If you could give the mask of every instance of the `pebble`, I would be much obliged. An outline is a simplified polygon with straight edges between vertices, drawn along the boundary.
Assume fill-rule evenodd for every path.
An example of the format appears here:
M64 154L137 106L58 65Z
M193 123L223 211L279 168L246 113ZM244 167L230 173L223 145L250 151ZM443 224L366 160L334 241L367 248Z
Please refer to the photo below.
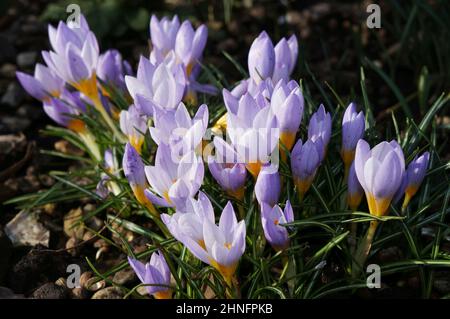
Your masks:
M30 51L26 52L23 52L17 55L16 61L17 65L21 68L28 68L33 67L36 62L38 57L38 53L35 51Z
M0 287L0 299L20 299L24 298L24 296L19 294L15 294L12 290L6 287Z
M121 289L117 287L108 287L98 291L93 295L91 299L123 299L124 294L123 293Z
M13 82L8 85L8 86L0 101L0 104L7 106L12 107L18 106L23 100L25 96L25 91L20 87L18 83L14 82Z
M46 283L40 287L32 293L31 298L36 299L64 299L68 298L68 291L65 287L59 286L54 283Z
M13 77L14 79L16 75L15 73L17 69L15 65L10 63L4 63L0 68L0 77L12 79Z
M5 227L5 232L11 241L14 246L31 246L42 245L46 247L49 245L50 233L39 221L37 213L32 213L25 211L20 211Z
M83 239L84 230L82 221L81 223L80 220L83 213L81 208L77 208L69 211L64 217L64 233L69 237L74 237L77 239Z
M136 276L134 271L130 268L126 268L115 273L115 274L113 278L113 282L116 284L124 286L128 284L130 284L136 281L137 281L137 276Z

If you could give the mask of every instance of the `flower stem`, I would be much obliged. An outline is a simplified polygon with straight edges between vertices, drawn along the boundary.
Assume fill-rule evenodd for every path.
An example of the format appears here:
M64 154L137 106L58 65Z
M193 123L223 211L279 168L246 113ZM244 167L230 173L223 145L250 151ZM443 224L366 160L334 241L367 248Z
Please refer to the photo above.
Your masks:
M106 111L100 100L98 93L97 94L97 95L93 97L92 98L95 107L112 131L114 135L115 135L119 142L124 143L126 143L126 140L122 133L117 129L117 127L109 115Z
M378 225L378 221L371 221L369 227L365 236L363 240L358 247L355 256L352 267L352 277L355 278L361 270L362 270L366 260L370 251L374 236Z

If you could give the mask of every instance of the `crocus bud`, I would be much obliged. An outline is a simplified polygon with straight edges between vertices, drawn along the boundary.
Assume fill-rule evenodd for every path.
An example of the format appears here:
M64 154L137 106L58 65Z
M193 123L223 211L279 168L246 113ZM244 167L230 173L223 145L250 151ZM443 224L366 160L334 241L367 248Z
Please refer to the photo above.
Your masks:
M122 110L120 114L120 128L123 133L127 136L129 141L139 154L141 153L142 145L144 141L144 135L147 130L147 124L146 117L139 114L134 105L131 105L128 110Z
M126 87L124 77L132 73L131 67L128 62L123 60L121 54L116 50L108 50L99 56L97 68L97 75L101 80L105 82L109 85L114 85L118 90L126 91Z
M314 142L321 140L322 150L319 155L320 155L320 162L324 159L326 152L327 146L330 140L331 134L331 117L330 113L326 112L323 104L321 104L317 112L313 114L310 120L308 128L308 138Z
M354 156L357 143L364 136L365 124L364 114L361 110L358 114L357 112L355 103L350 103L345 112L343 117L342 124L342 141L341 154L347 173L350 166L354 159Z
M144 191L147 186L146 178L145 177L144 164L139 154L130 143L126 143L122 166L125 175L135 196L139 203L148 207L150 211L154 212L155 210L152 204L149 200L144 194Z
M265 237L275 250L278 251L285 249L289 246L290 241L288 235L287 227L280 225L292 222L294 219L292 207L288 199L286 203L284 210L283 210L277 205L272 207L264 202L261 206L261 212L262 224L264 232Z
M301 140L298 140L291 153L291 166L294 182L297 188L300 197L301 199L310 187L313 181L321 161L320 154L322 148L321 144L314 142L311 140L307 140L303 146Z
M417 192L425 176L429 161L430 156L429 152L424 152L421 156L417 157L417 156L410 162L407 168L405 175L405 186L404 190L405 196L404 201L402 207L406 208L409 203L411 199Z
M251 46L248 57L248 65L250 77L257 83L267 78L272 77L275 61L275 53L273 44L270 38L264 30L254 41Z
M347 202L349 206L352 211L356 211L358 207L361 202L364 192L360 184L356 175L355 166L354 162L353 162L350 167L347 181L348 189L347 198Z
M34 72L34 76L29 75L21 72L16 72L16 75L19 81L28 94L39 100L44 101L48 100L53 97L58 98L63 90L65 82L50 69L42 64L37 63Z
M145 264L128 256L128 262L141 282L146 285L145 287L149 294L154 296L155 299L172 299L172 290L170 286L171 273L163 254L159 252L154 252L151 257L149 262Z
M287 40L283 37L274 48L275 54L275 65L273 73L272 79L274 83L278 83L278 81L282 79L287 82L294 68L297 61L298 49L298 44L296 36L293 35Z
M357 177L361 185L365 192L370 212L373 216L382 216L386 214L392 199L400 186L405 172L405 164L403 152L399 144L395 141L388 142L384 141L377 145L371 150L367 142L362 139L357 143L355 155L355 169Z
M180 26L180 24L177 14L170 20L166 17L164 17L159 21L155 15L152 15L150 22L150 35L152 44L154 48L158 50L161 55L164 56L171 50L175 47L176 36Z
M281 189L280 178L278 170L275 166L269 164L265 164L262 168L257 178L255 185L255 194L258 201L261 206L264 202L272 207L277 204L280 194Z
M225 163L222 161L218 161L212 157L209 157L208 162L208 166L211 173L214 178L225 191L231 196L239 200L242 200L244 196L244 189L247 172L244 164L238 163Z

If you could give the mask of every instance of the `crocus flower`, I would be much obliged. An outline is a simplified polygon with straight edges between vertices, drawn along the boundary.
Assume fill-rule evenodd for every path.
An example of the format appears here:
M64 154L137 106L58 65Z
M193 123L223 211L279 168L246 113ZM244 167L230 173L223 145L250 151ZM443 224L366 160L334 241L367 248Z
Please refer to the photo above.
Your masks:
M170 21L167 17L163 17L160 21L155 15L152 15L150 22L150 36L153 47L152 54L156 55L155 56L155 61L158 56L163 57L175 48L176 38L178 31L180 27L180 23L177 14Z
M261 206L264 202L272 207L277 204L280 195L281 189L281 183L280 178L277 167L273 165L264 165L261 170L258 176L257 180L255 184L255 194L258 201Z
M295 185L301 199L306 192L307 192L311 185L317 172L319 166L321 161L320 153L322 149L322 145L317 141L307 140L302 146L302 141L299 139L295 145L291 153L291 168Z
M356 175L355 166L354 162L353 161L350 167L347 181L348 189L347 198L347 202L349 206L352 211L356 211L360 203L361 203L362 197L364 195L364 191Z
M177 108L182 99L186 84L186 80L184 72L180 65L169 65L163 62L157 66L141 55L136 77L130 76L125 76L125 81L129 92L132 97L139 112L145 115L152 116L154 108L156 107L162 110L173 110Z
M191 206L193 211L187 211L187 213L178 212L171 217L163 214L162 219L174 237L185 245L195 257L217 269L226 281L228 285L232 285L232 278L237 268L239 260L245 250L245 244L246 228L244 220L237 222L236 216L231 202L228 202L224 209L220 218L218 227L214 221L214 214L212 210L212 206L206 196L200 199L201 192L198 199L207 202Z
M350 166L354 159L354 156L357 143L364 136L365 124L364 114L361 110L358 114L356 108L356 104L352 102L348 106L344 114L342 122L342 140L341 155L347 173Z
M124 173L137 200L141 204L145 206L154 214L156 214L156 211L151 201L144 195L144 191L148 185L146 181L145 175L144 164L139 154L133 146L129 143L126 143L122 166Z
M299 87L295 80L290 82L291 87L285 84L284 80L280 80L276 86L270 99L271 108L277 118L280 130L280 140L289 152L291 150L294 144L297 131L299 129L303 114L304 103L304 99ZM293 90L291 86L295 87Z
M39 100L43 101L47 101L53 97L58 98L63 90L65 83L63 80L47 67L41 64L37 63L34 72L34 76L32 76L22 72L16 72L17 77L19 81L23 87L30 95Z
M128 257L128 262L141 282L146 285L145 287L149 294L154 296L155 299L172 299L172 290L170 286L171 273L163 254L159 252L154 252L151 257L148 263L144 264L138 260Z
M159 109L155 109L154 116L154 127L150 127L150 133L156 144L164 143L165 144L170 145L172 152L178 155L183 155L190 151L201 147L201 142L207 130L209 114L207 105L204 104L200 106L193 118L192 119L185 105L181 102L175 111L160 111Z
M383 142L377 145L371 150L367 142L362 139L357 143L355 155L355 169L357 177L361 185L365 192L371 215L380 216L385 215L393 197L397 191L401 184L402 179L405 172L405 165L404 156L401 148L396 141L387 142Z
M180 211L184 210L187 199L195 196L203 182L204 172L204 166L201 157L196 155L194 151L187 152L181 159L175 157L168 145L161 143L156 153L155 166L146 166L144 170L151 188L146 190L145 194L150 201L160 206L167 207L175 207Z
M330 140L331 134L331 117L330 113L326 112L322 103L317 111L313 114L310 120L308 128L308 139L314 142L320 141L322 145L322 151L319 153L321 162L324 158L326 153L327 146Z
M283 37L274 48L275 54L275 65L273 73L272 78L275 84L282 79L287 82L294 68L297 61L298 51L298 42L296 37L297 36L293 35L287 40Z
M141 116L136 109L135 105L131 105L128 110L122 110L120 114L120 128L122 132L126 135L129 141L136 151L140 154L144 140L144 135L147 130L147 123L146 116Z
M125 75L131 75L132 71L131 67L127 61L123 60L121 55L118 50L112 49L114 50L108 50L104 53L99 56L97 68L97 74L99 78L107 84L113 86L122 91L126 91L125 79Z
M101 198L105 199L111 191L114 195L118 195L121 191L121 190L115 181L111 181L111 176L105 173L101 173L101 178L96 188L96 192ZM103 163L107 172L112 175L118 175L119 167L116 158L113 153L112 149L107 149L104 153L104 159Z
M272 206L262 202L261 209L261 219L265 237L267 240L276 251L279 251L287 248L289 245L290 240L289 240L287 228L281 224L291 223L294 219L293 210L289 200L287 202L283 211L278 205Z
M429 161L430 156L429 152L424 152L423 154L414 158L409 164L403 177L402 183L395 197L396 200L400 199L404 194L405 196L402 206L403 209L406 208L412 198L417 192L425 176Z
M66 127L75 132L79 133L83 133L86 131L86 127L83 121L73 116L79 115L85 108L81 106L82 104L78 93L71 93L66 91L62 94L65 98L64 100L56 98L51 98L43 102L43 108L47 115L53 120L60 125Z
M208 159L208 164L209 170L214 178L222 188L224 190L231 196L239 200L243 200L245 188L245 183L247 172L244 164L238 163L226 163L221 160L217 160L213 157L211 155Z
M261 82L260 81L272 76L275 64L275 53L272 41L266 32L262 31L258 37L254 40L250 48L248 56L248 66L250 77L257 83Z

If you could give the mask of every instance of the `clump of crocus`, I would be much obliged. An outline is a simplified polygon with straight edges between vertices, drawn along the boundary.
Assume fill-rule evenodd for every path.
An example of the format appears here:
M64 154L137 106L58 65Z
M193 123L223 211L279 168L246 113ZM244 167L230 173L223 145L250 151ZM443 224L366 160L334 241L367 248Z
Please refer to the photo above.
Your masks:
M146 58L141 56L139 63L136 77L130 76L125 77L126 85L130 94L131 95L138 110L142 115L152 116L154 108L158 108L162 110L175 110L181 101L186 87L186 79L184 71L180 65L170 64L168 60L157 65L153 64ZM170 57L166 58L170 60Z
M354 159L356 146L358 141L364 136L365 124L364 114L361 110L358 114L356 108L356 104L352 102L347 108L344 114L342 122L342 137L341 156L343 160L345 169L345 176L348 176L350 166Z
M155 299L172 299L172 288L170 287L171 277L171 273L163 254L159 252L154 252L151 257L148 263L144 264L138 260L128 256L128 262L136 274L139 279L144 285L149 294L154 296Z
M387 212L391 201L401 185L402 179L405 172L405 162L403 152L399 144L395 141L388 142L384 141L377 145L371 150L369 144L361 138L357 144L355 155L355 167L356 175L365 193L371 215L378 217L384 216ZM370 250L374 235L378 225L378 220L373 220L370 224L369 228L357 251L355 262L357 266L362 267ZM356 271L355 264L353 270Z
M258 201L261 206L265 203L272 207L277 204L280 195L281 189L281 182L279 173L278 168L270 164L265 164L262 168L258 176L257 180L255 184L255 194Z
M229 286L231 286L239 261L245 250L246 226L244 220L238 222L231 202L228 202L223 211L219 221L219 225L215 225L213 208L208 198L200 192L198 201L191 199L191 204L186 204L186 212L178 212L171 216L163 214L162 219L174 237L185 245L195 257L217 269Z
M176 110L166 111L162 111L156 108L154 114L154 127L150 127L150 133L152 138L156 144L164 143L170 145L171 151L181 156L190 151L195 150L201 153L202 141L207 129L208 123L209 113L207 105L204 104L199 107L194 117L192 119L185 105L181 101Z
M400 188L396 197L402 197L404 194L404 200L402 205L402 209L405 209L408 205L413 196L416 194L425 176L429 161L430 156L429 152L424 152L423 154L414 158L409 164L404 175L402 183Z
M261 203L261 219L265 237L267 240L276 251L280 251L288 248L290 243L288 231L286 227L282 225L294 221L293 209L288 199L283 211L278 205L272 206L265 203Z
M128 110L122 110L120 114L120 128L123 133L127 136L129 142L136 150L139 154L141 153L143 142L144 144L145 133L147 130L147 120L145 116L141 116L134 105L131 105Z
M300 200L302 200L304 195L309 189L313 181L321 162L321 153L323 148L321 139L315 141L307 140L304 145L300 139L299 139L295 145L291 153L291 168L294 180Z
M324 159L327 151L327 146L330 140L331 136L331 126L332 126L330 113L326 112L323 104L321 104L319 108L311 117L308 127L308 139L315 143L321 147L321 152L319 152L321 162Z
M180 158L173 153L168 145L161 143L157 149L154 166L145 166L145 174L151 188L145 190L145 194L150 201L158 206L167 207L176 207L180 212L184 210L187 199L195 196L203 182L204 172L204 166L201 157L196 155L194 151L190 151Z
M125 153L124 153L122 165L124 173L137 200L141 204L148 208L150 212L156 216L158 216L157 212L152 203L147 197L144 193L145 190L148 186L145 176L144 164L139 154L133 146L128 142L125 147Z

